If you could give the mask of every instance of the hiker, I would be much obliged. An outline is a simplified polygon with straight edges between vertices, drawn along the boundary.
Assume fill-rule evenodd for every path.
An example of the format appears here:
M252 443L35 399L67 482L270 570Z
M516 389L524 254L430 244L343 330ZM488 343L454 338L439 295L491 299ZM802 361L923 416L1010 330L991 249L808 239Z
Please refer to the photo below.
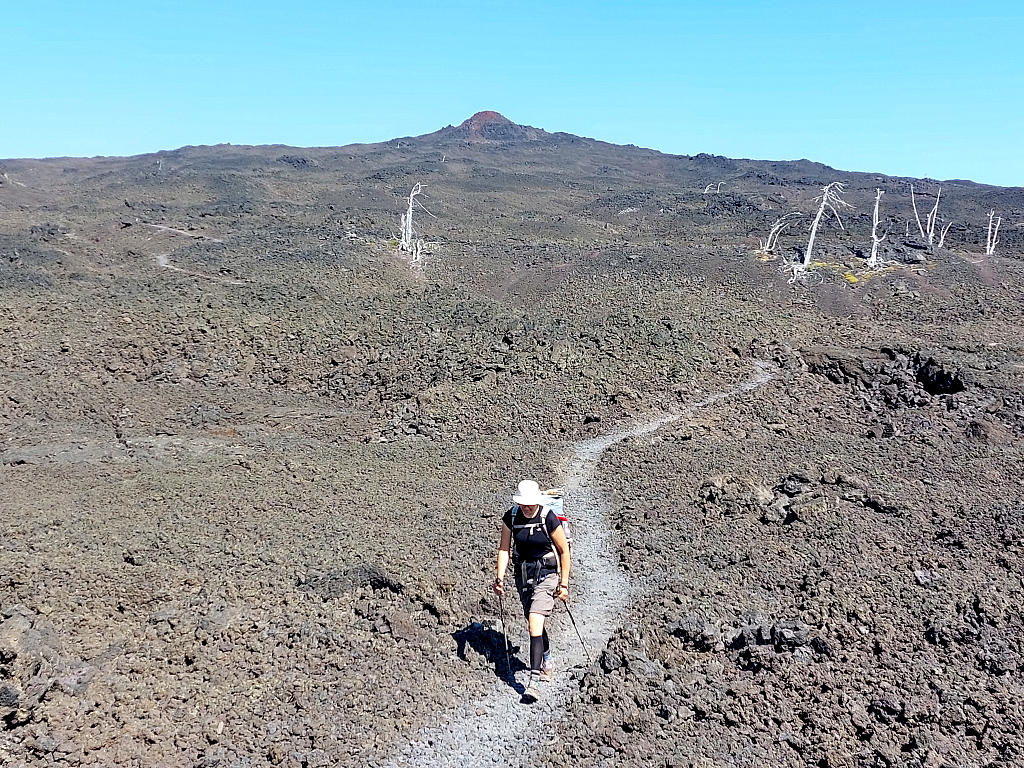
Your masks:
M497 575L493 587L499 597L504 594L504 578L511 558L514 569L515 582L528 624L530 637L530 678L523 697L526 702L536 701L540 693L538 682L551 680L554 669L550 654L549 640L544 624L554 607L556 598L569 601L568 583L571 564L570 547L558 515L545 505L552 503L552 497L542 492L534 480L522 480L512 498L514 505L503 515L500 543L497 555Z

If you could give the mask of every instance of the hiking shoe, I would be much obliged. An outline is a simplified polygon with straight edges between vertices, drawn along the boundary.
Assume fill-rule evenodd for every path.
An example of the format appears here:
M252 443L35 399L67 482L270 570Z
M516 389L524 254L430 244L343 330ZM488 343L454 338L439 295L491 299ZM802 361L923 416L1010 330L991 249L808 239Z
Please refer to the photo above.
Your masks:
M523 694L522 699L524 703L534 703L540 698L541 692L538 683L538 676L531 674L529 682Z
M538 678L539 681L548 682L553 679L555 671L555 666L553 662L547 659L543 662Z

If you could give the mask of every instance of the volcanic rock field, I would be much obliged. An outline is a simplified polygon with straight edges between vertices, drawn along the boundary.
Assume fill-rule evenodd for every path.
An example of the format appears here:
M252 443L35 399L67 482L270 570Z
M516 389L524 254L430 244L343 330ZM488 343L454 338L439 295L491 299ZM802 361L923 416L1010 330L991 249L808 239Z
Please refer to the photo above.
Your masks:
M1024 340L1024 189L840 171L810 161L776 162L671 155L522 126L489 111L431 134L339 148L209 145L126 158L0 160L0 766L28 766L534 766L538 768L740 766L981 768L1024 765ZM552 618L558 681L535 707L521 704L509 673L497 600L490 590L501 514L522 477L567 487L566 509L580 523L571 605L588 646L585 654L563 608ZM823 187L838 180L852 209L820 222L811 269L794 280ZM525 625L514 613L507 627L520 689L528 650ZM773 223L791 210L801 213L772 254L758 252ZM413 231L419 258L400 248L401 218L417 183ZM879 266L868 270L875 191L881 189ZM924 225L934 205L944 247L921 236L909 189ZM989 211L1002 218L994 253L986 253Z

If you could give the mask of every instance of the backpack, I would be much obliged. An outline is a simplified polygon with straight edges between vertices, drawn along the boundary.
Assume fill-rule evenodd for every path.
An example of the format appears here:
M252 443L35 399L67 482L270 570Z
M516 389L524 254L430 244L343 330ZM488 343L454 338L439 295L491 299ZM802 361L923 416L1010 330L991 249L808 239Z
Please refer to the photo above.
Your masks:
M573 541L572 530L569 520L564 510L564 501L563 490L559 488L545 490L543 493L551 499L550 503L544 506L545 511L549 510L554 512L561 523L568 544L571 550Z
M515 556L514 533L512 541L513 561L517 568L524 568L522 578L523 582L531 585L542 579L548 573L561 573L561 564L552 538L546 527L547 512L554 512L561 524L568 545L571 550L573 540L571 526L564 510L564 500L561 489L551 489L541 492L550 499L541 505L541 511L533 521L522 525L514 525L514 519L519 507L513 507L513 529L522 529L540 527L548 539L551 548L537 567L534 572L528 574L525 569L526 561L519 562Z
M551 543L554 552L554 546L545 524L548 511L554 512L561 524L568 545L571 550L573 542L572 528L564 509L564 498L562 489L554 488L541 492L550 499L544 502L540 513L537 517L537 522L529 523L522 526L513 526L517 528L524 528L541 527Z

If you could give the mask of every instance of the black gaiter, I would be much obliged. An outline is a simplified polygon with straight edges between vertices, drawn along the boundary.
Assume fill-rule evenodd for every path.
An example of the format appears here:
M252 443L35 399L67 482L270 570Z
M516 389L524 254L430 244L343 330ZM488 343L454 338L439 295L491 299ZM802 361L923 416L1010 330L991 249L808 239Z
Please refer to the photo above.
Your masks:
M530 641L530 647L531 669L534 672L539 672L542 668L544 649L544 636L531 636Z

